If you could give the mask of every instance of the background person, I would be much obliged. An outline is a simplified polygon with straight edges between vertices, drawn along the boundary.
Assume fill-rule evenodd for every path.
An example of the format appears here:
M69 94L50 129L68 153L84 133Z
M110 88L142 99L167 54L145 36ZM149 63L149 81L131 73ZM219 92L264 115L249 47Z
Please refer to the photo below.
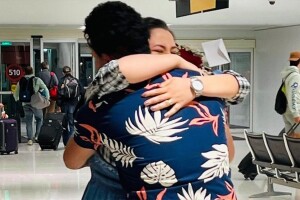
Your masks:
M300 123L300 90L299 86L300 82L300 51L294 51L296 52L291 52L290 55L289 59L290 65L284 68L281 73L282 79L285 80L285 86L287 102L287 107L286 112L281 116L283 116L283 120L285 124L285 131L288 132L295 122L296 123ZM300 137L300 126L298 126L291 135L291 136L296 137Z
M29 103L31 102L27 103L24 102L22 103L25 115L26 129L27 136L28 140L27 145L32 145L34 140L37 140L43 121L43 113L42 109L38 109L34 107ZM24 68L25 74L25 76L24 76L27 80L33 77L33 87L34 93L41 91L43 91L44 96L45 95L46 99L50 98L48 89L44 82L39 78L34 76L33 72L33 68L30 66L28 66ZM19 100L20 84L20 80L17 84L16 89L14 93L14 97L17 102ZM36 126L36 130L34 135L33 133L33 117L34 115Z
M39 72L39 76L45 84L47 86L48 90L52 87L54 86L58 86L58 79L55 73L49 71L49 66L47 62L46 61L41 63L41 71ZM46 113L51 113L55 112L56 103L56 99L54 99L50 98L50 105L47 107L43 109L43 112L45 118Z
M68 66L64 66L63 68L63 72L64 76L60 79L58 87L59 89L59 93L57 103L59 107L60 105L61 111L61 112L65 113L64 118L64 125L65 130L63 134L63 142L66 147L66 145L69 139L74 133L74 113L77 103L78 105L79 100L83 94L83 88L78 79L73 76L71 72L71 68ZM75 84L67 90L64 89L68 87L67 86L66 84L70 81L71 81ZM71 94L67 94L66 95L67 91L71 91L71 90L76 94L69 96Z

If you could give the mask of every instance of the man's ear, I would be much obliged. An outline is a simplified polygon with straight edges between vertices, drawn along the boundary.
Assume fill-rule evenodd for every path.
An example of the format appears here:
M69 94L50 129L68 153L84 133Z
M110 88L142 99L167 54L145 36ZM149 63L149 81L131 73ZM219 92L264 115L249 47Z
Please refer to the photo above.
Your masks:
M102 54L101 57L106 63L110 62L112 59L109 55L105 54Z
M99 55L94 51L92 51L92 56L96 59L101 59L101 60L106 62L106 63L112 60L110 56L104 53L100 55Z

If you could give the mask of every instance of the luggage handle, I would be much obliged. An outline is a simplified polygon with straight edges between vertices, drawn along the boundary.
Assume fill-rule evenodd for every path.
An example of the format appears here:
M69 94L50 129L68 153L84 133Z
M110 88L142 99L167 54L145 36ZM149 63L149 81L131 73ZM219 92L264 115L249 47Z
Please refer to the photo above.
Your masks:
M286 135L288 135L288 136L299 126L300 122L298 123L294 123L291 128L287 131Z

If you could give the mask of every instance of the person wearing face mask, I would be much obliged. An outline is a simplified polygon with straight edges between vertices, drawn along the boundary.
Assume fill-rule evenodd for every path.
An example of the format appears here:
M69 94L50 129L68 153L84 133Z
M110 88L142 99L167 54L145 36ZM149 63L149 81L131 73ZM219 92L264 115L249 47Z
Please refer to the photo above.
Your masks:
M94 47L93 44L92 47ZM104 58L106 57L101 57ZM97 84L96 81L95 83ZM127 76L126 78L128 78ZM193 96L193 94L191 95ZM92 40L91 39L91 41L92 41ZM120 59L120 61L121 61L121 60ZM120 66L121 66L121 65L120 64ZM123 72L124 72L124 71L123 70ZM195 95L195 94L194 93L194 95ZM197 95L197 94L196 93L196 95ZM225 96L226 96L226 95L225 94ZM228 95L227 94L227 96L228 96ZM195 97L193 97L193 98L194 98ZM79 160L80 160L80 159L79 158Z

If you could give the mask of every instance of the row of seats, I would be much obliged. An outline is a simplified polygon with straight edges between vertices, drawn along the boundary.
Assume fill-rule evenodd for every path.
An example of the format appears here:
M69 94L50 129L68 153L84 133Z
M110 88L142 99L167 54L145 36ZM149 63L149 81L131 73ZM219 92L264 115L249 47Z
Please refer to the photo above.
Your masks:
M260 134L250 133L245 130L244 132L246 140L253 158L252 162L257 166L257 170L259 174L265 174L268 178L267 192L256 194L249 197L252 198L260 198L273 196L286 195L291 195L291 193L282 192L278 192L274 191L273 186L274 183L296 188L300 188L300 180L299 176L300 170L300 139L290 137L285 134L282 136L276 136L263 133Z

